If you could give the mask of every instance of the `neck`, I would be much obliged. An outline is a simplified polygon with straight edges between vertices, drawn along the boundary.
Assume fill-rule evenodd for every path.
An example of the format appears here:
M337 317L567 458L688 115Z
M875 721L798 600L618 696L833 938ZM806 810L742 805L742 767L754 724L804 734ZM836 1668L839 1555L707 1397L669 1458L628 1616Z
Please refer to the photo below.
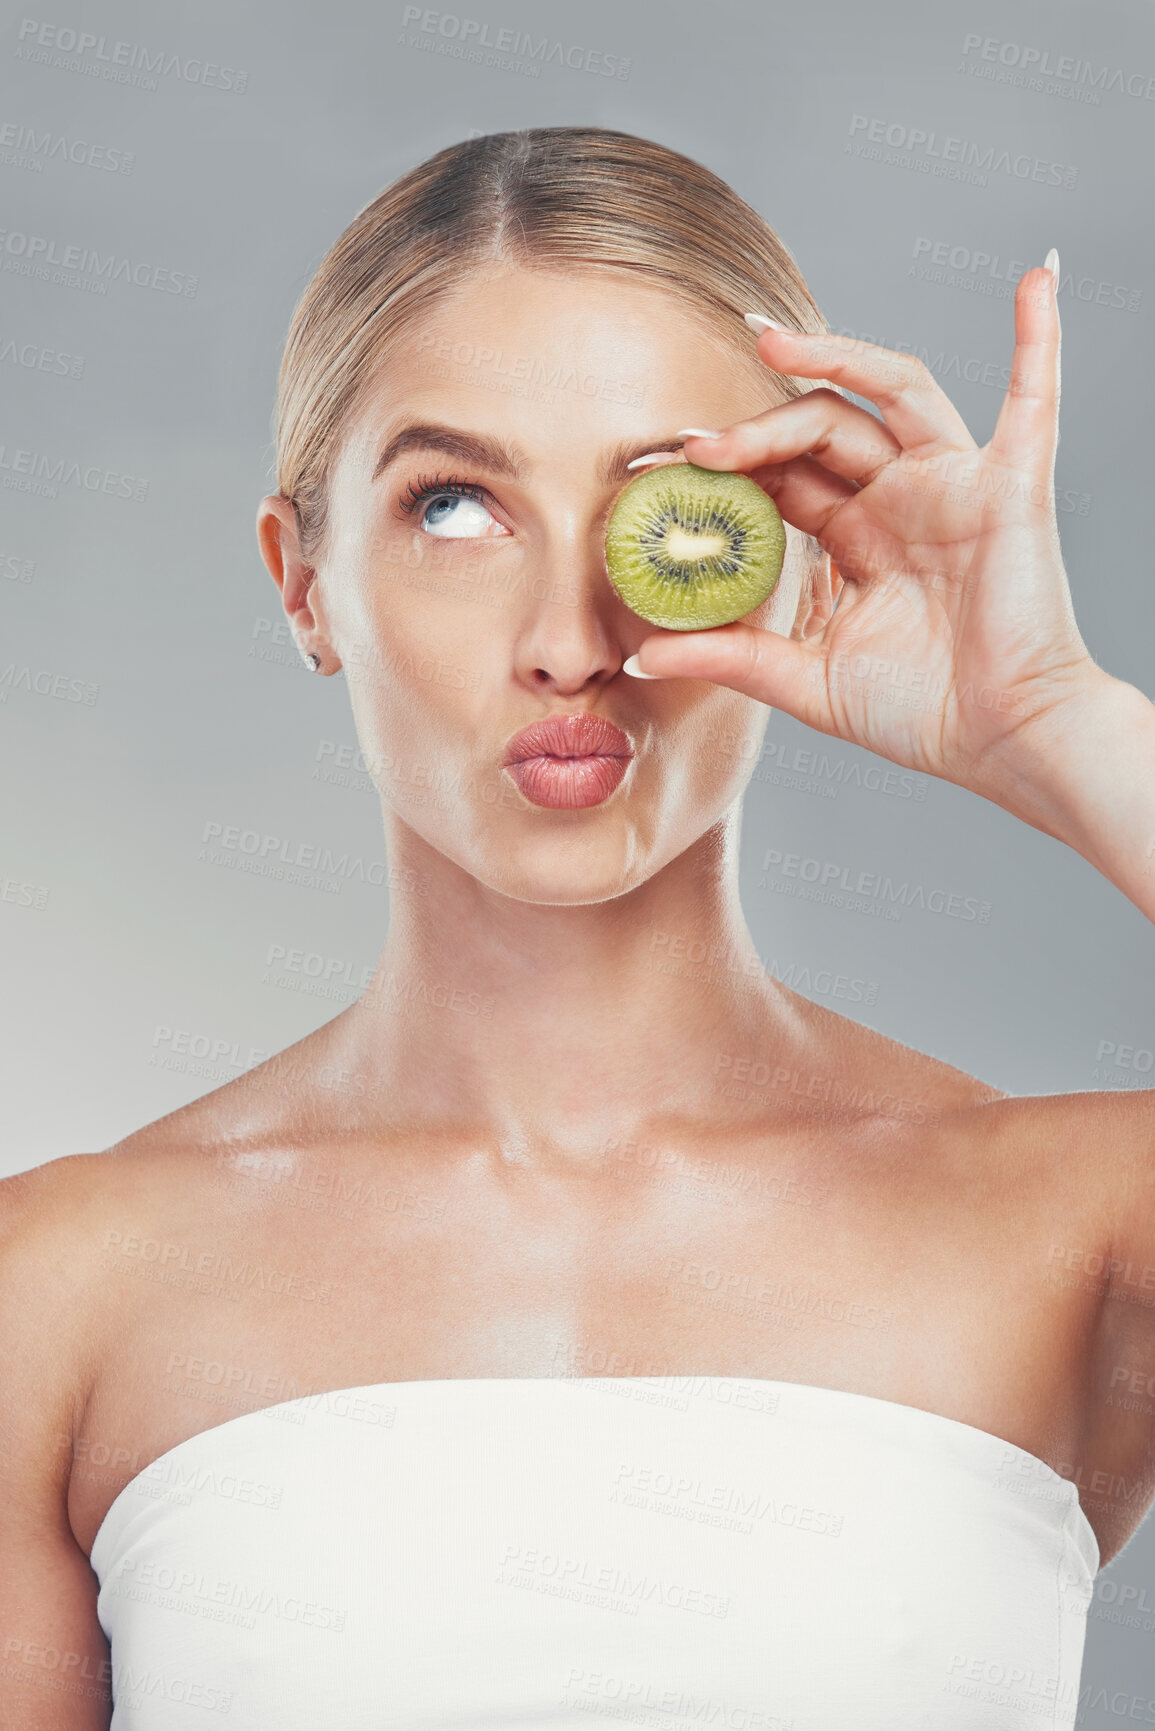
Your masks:
M361 1001L341 1019L341 1062L362 1079L363 1096L387 1105L387 1117L494 1141L515 1161L521 1149L575 1154L676 1121L714 1125L725 1115L719 1085L741 1059L763 1064L798 1034L787 993L765 974L740 908L737 880L737 807L697 843L635 890L594 904L558 906L518 901L484 886L390 814L391 910L389 931L373 980Z

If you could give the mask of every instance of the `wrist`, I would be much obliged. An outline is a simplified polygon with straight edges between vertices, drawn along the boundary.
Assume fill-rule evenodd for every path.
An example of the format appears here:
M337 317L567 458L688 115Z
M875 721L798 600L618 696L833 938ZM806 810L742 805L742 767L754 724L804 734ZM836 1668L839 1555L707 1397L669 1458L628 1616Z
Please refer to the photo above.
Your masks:
M1071 847L1101 869L1109 869L1125 830L1141 817L1141 791L1155 783L1155 706L1138 688L1092 664L1071 696L1028 724L1018 736L1013 767L1004 764L998 791L991 795L1004 808ZM1155 850L1155 811L1151 812L1151 842Z

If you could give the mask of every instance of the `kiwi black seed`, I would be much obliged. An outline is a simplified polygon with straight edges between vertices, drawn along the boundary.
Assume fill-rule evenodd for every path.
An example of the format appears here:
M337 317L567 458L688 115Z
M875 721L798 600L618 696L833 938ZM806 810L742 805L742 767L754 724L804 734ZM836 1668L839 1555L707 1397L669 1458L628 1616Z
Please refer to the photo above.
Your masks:
M785 527L774 503L754 481L742 474L704 469L688 463L672 463L645 470L623 490L611 514L606 533L606 567L615 590L630 609L654 625L673 630L705 629L739 620L770 597L780 577L786 545Z

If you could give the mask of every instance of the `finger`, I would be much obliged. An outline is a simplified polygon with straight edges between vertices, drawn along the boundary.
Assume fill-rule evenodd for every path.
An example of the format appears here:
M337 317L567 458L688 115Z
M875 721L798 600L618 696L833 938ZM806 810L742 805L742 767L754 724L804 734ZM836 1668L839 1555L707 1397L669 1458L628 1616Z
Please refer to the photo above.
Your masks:
M664 632L644 639L635 657L643 673L653 677L702 679L721 684L794 716L803 723L825 731L830 713L821 666L822 653L817 647L739 622L730 625L691 633Z
M1057 280L1046 267L1035 267L1020 278L1014 298L1015 342L1009 386L987 449L990 456L1006 466L1022 471L1049 485L1057 451L1060 390L1060 321L1057 303Z
M823 541L836 515L847 502L855 498L859 490L850 483L832 474L807 454L779 465L755 467L749 475L773 500L783 520L799 530ZM828 550L834 552L833 542Z
M904 449L915 449L929 442L973 450L974 443L964 421L923 362L914 356L830 333L815 335L768 329L757 340L758 357L780 373L829 380L878 405L883 418Z
M751 476L773 499L784 521L814 538L834 562L845 587L855 591L883 582L900 580L900 574L909 567L924 575L933 568L920 553L913 566L899 529L884 522L872 523L854 511L841 515L846 504L858 496L849 483L835 477L806 455L790 461L779 470L758 470ZM845 612L853 602L848 594L843 605Z
M783 519L804 532L819 536L837 511L849 500L857 496L858 488L832 474L807 454L776 465L760 465L746 472L774 501ZM668 453L651 453L633 460L627 467L631 469L676 465L687 460L680 455L671 457ZM704 435L714 443L713 435Z
M779 464L807 453L843 479L865 486L903 451L898 439L877 417L827 387L820 387L729 427L719 439L687 437L686 444L693 447L692 461L700 467L748 472L762 464Z

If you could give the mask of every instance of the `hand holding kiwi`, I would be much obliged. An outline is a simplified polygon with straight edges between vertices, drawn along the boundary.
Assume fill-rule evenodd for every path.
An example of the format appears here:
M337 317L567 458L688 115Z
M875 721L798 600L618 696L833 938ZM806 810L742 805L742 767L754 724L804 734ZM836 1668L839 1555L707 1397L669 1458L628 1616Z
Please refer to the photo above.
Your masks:
M709 680L781 709L820 732L858 744L901 765L957 782L1016 812L1029 798L1023 791L1064 740L1074 742L1089 704L1099 705L1108 676L1094 663L1077 629L1059 544L1053 478L1058 429L1060 339L1055 260L1022 276L1015 295L1012 379L991 438L981 450L929 369L914 356L834 334L791 332L750 314L763 364L816 386L710 437L687 436L684 461L650 469L625 489L610 518L605 554L611 581L629 607L663 631L643 638L633 662L642 676ZM815 538L827 557L789 632L762 630L743 618L773 591L784 564L784 522ZM849 400L844 391L876 403L880 416Z
M614 507L606 532L606 564L612 584L626 605L647 621L674 631L708 629L739 620L767 599L779 582L787 538L778 510L767 494L746 476L684 464L665 465L642 473L625 488Z

